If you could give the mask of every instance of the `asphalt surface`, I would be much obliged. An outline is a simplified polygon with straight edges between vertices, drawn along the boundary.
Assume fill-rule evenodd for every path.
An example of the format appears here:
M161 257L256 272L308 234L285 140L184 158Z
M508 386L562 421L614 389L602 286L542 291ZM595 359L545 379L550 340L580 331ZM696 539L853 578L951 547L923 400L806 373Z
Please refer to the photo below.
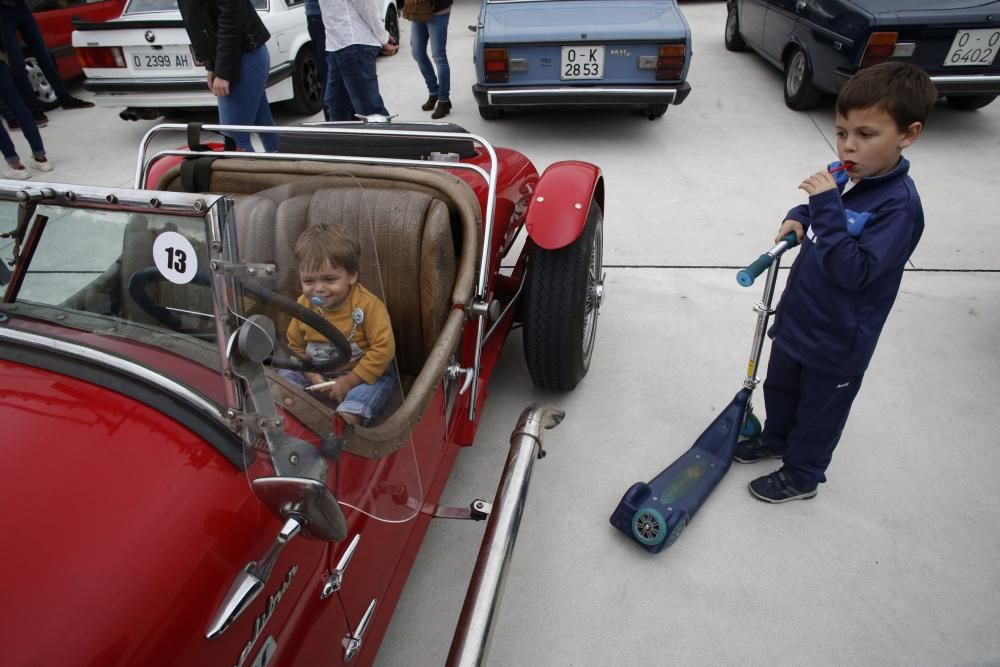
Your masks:
M600 165L606 178L605 246L606 294L591 371L574 393L556 396L533 388L523 363L520 332L511 335L496 373L475 446L462 450L442 501L463 507L476 497L492 499L517 415L532 401L554 402L566 411L566 421L544 436L548 457L538 462L491 644L490 665L736 664L741 665L1000 665L1000 484L1000 436L994 422L1000 390L1000 102L973 113L937 107L922 138L907 153L928 222L833 462L816 499L774 506L753 500L746 483L778 464L735 465L676 544L654 557L609 526L609 515L632 482L649 480L687 449L741 386L761 290L738 287L734 272L768 248L786 209L806 199L797 183L834 159L832 100L810 113L788 111L781 98L782 74L754 54L732 54L723 48L724 2L683 2L694 39L690 98L656 121L620 112L533 112L490 122L480 119L471 94L473 33L479 3L457 0L449 33L454 109L448 120L529 156L540 170L556 160L579 159ZM378 665L439 665L445 661L485 524L442 520L432 524L379 654ZM44 180L126 186L132 183L138 142L154 122L125 123L112 110L53 111L43 136L55 168ZM402 52L379 60L380 85L389 110L405 121L430 117L419 109L427 94L410 55L405 20ZM205 112L167 120L213 119ZM304 120L276 113L280 124Z

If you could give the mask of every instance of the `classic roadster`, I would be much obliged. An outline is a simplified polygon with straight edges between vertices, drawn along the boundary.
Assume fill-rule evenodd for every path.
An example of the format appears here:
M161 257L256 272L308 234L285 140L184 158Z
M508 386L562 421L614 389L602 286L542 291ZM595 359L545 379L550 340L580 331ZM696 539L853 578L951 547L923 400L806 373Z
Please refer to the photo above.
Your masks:
M149 131L139 152L134 190L0 180L0 408L6 457L0 499L12 536L0 558L8 577L0 604L4 665L306 665L372 662L432 517L486 518L507 523L486 533L479 569L508 557L515 530L531 460L539 454L541 431L562 417L551 407L528 408L512 434L512 455L492 505L480 499L461 509L437 504L460 446L473 444L499 354L510 329L522 325L526 360L534 383L555 390L571 390L589 370L603 290L602 259L604 183L599 167L576 161L554 163L540 174L525 156L448 125L371 123L256 129L281 133L281 153L249 155L202 142L222 126L161 125ZM304 228L320 223L349 226L362 244L361 282L386 303L394 331L397 386L388 407L368 426L347 425L324 396L287 380L280 369L335 373L350 356L350 343L316 311L295 302L300 290L292 245ZM335 353L325 360L293 351L284 335L291 320L306 322L327 338ZM490 617L499 582L484 575L466 607ZM455 647L481 656L485 640L468 635L477 622L460 622ZM187 148L152 151L155 138L178 144L187 132Z

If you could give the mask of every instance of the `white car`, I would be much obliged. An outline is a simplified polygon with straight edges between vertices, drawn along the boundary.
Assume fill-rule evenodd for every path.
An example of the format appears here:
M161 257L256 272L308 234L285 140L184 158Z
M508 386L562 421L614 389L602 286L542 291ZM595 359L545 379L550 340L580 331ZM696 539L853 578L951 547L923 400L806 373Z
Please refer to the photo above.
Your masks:
M84 88L95 94L95 102L102 107L123 108L119 115L125 120L152 119L163 115L168 108L216 107L216 100L207 87L205 68L196 62L175 0L129 0L121 17L102 23L77 23L72 39L85 74ZM271 102L285 102L294 113L311 116L323 109L316 56L307 29L303 0L251 0L271 35L267 43L271 66L267 94ZM398 12L393 0L371 0L384 2L385 27L398 39Z

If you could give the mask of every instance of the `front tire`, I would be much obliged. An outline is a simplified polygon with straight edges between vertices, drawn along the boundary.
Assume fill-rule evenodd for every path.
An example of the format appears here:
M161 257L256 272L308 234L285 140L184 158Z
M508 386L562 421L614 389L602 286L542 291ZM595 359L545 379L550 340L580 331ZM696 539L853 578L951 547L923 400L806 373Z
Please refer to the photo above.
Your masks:
M786 105L793 110L806 110L815 107L821 96L821 92L813 83L812 74L806 54L802 49L795 47L788 55L785 61L785 74L784 97Z
M299 51L294 64L293 75L293 99L288 102L289 109L294 113L301 115L314 115L323 109L322 89L315 51L310 44Z
M727 50L735 52L746 51L746 43L739 30L739 25L737 9L735 3L731 3L728 11L724 34L724 42Z
M991 103L996 99L997 95L979 95L975 96L958 96L946 98L948 105L957 110L970 111L979 109Z
M592 200L583 233L568 246L552 251L534 245L529 255L524 324L524 351L526 363L534 384L541 388L558 391L572 390L588 372L594 345L600 305L603 295L603 215L599 206Z

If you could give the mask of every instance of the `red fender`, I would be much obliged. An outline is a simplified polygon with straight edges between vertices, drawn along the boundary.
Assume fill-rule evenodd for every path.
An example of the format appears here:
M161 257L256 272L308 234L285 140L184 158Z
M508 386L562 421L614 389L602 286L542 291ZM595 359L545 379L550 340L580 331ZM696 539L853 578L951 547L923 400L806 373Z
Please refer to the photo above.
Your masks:
M554 163L544 170L532 194L526 216L525 227L530 238L539 246L545 249L552 250L567 246L581 235L586 223L590 203L593 199L603 210L604 200L604 189L602 172L596 165L579 161L564 161Z

